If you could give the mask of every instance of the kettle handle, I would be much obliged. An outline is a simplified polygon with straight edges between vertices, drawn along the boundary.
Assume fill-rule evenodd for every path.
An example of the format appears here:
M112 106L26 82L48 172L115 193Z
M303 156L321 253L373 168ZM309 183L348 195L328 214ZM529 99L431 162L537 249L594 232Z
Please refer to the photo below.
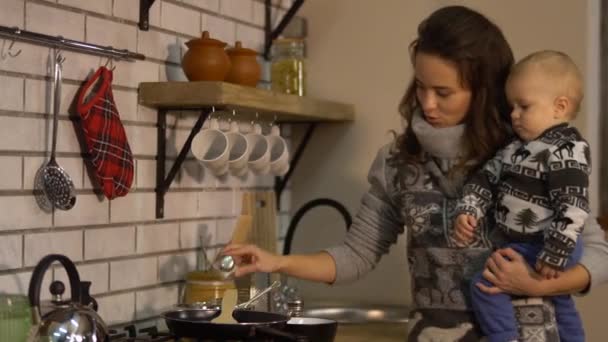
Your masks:
M74 263L66 256L58 254L51 254L42 258L38 263L33 271L29 286L28 294L31 306L37 308L39 315L40 313L40 295L43 278L46 271L51 264L56 261L60 262L66 270L70 282L71 298L71 302L80 302L80 277Z

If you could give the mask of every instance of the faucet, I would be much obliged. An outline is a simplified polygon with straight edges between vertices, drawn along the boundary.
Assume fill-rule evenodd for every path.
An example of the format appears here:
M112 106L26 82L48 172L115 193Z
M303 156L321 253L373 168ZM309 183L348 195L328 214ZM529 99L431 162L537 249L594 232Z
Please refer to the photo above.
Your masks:
M320 199L315 199L306 203L296 211L288 227L284 243L283 254L286 255L290 254L292 241L293 239L296 227L306 212L318 206L328 206L336 209L343 217L346 225L346 230L348 231L352 222L352 217L346 208L339 202L335 200L327 198L318 198Z

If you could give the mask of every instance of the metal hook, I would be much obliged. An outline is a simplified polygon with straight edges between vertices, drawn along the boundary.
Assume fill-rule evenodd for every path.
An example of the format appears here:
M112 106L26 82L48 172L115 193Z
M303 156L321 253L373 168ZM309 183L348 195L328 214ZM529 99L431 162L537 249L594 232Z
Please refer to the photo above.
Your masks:
M62 55L60 48L56 48L54 49L55 57L55 61L60 65L58 66L62 66L63 62L67 59Z
M15 57L19 56L21 54L22 50L20 48L16 53L12 53L11 51L14 45L15 41L16 40L12 40L10 45L9 46L8 51L8 55L14 58Z
M112 71L113 71L117 68L116 67L114 64L114 58L110 57L108 57L108 60L106 62L105 67L111 70ZM109 65L109 68L108 67Z
M234 109L232 109L232 115L233 116L229 117L228 121L229 123L233 121L231 120L234 118L236 118L236 110Z
M5 47L6 41L4 38L2 41L2 46L0 50L0 60L4 61L7 57L7 54L5 54Z
M277 119L277 115L275 113L273 119L269 124L270 128L272 128L275 124Z

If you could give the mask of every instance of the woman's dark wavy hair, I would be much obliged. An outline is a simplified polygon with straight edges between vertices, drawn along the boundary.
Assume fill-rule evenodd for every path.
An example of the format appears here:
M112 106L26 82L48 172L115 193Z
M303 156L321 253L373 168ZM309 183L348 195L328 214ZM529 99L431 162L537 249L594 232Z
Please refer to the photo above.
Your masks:
M509 106L505 94L505 85L508 74L514 62L512 50L498 27L482 14L462 6L450 6L439 9L418 25L418 37L410 45L410 53L413 64L417 53L423 53L438 56L455 64L458 68L463 85L472 91L471 103L468 115L465 117L464 152L463 162L457 167L466 172L476 167L492 156L496 150L504 145L510 134ZM412 115L419 107L416 92L416 81L412 79L399 105L400 114L407 121L407 127L404 133L396 137L396 144L388 162L395 165L401 165L422 160L422 149L412 129Z

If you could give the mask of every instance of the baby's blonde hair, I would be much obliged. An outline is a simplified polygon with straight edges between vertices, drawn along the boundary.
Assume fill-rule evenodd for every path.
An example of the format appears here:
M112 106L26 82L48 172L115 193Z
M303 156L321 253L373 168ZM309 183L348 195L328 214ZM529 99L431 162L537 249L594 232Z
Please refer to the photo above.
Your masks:
M571 58L563 52L551 50L542 50L531 54L522 59L514 65L510 77L515 76L523 71L533 67L535 71L541 72L550 82L550 86L554 88L559 95L568 97L573 105L569 115L571 119L575 118L580 109L580 106L583 99L583 83L582 76L578 68Z

